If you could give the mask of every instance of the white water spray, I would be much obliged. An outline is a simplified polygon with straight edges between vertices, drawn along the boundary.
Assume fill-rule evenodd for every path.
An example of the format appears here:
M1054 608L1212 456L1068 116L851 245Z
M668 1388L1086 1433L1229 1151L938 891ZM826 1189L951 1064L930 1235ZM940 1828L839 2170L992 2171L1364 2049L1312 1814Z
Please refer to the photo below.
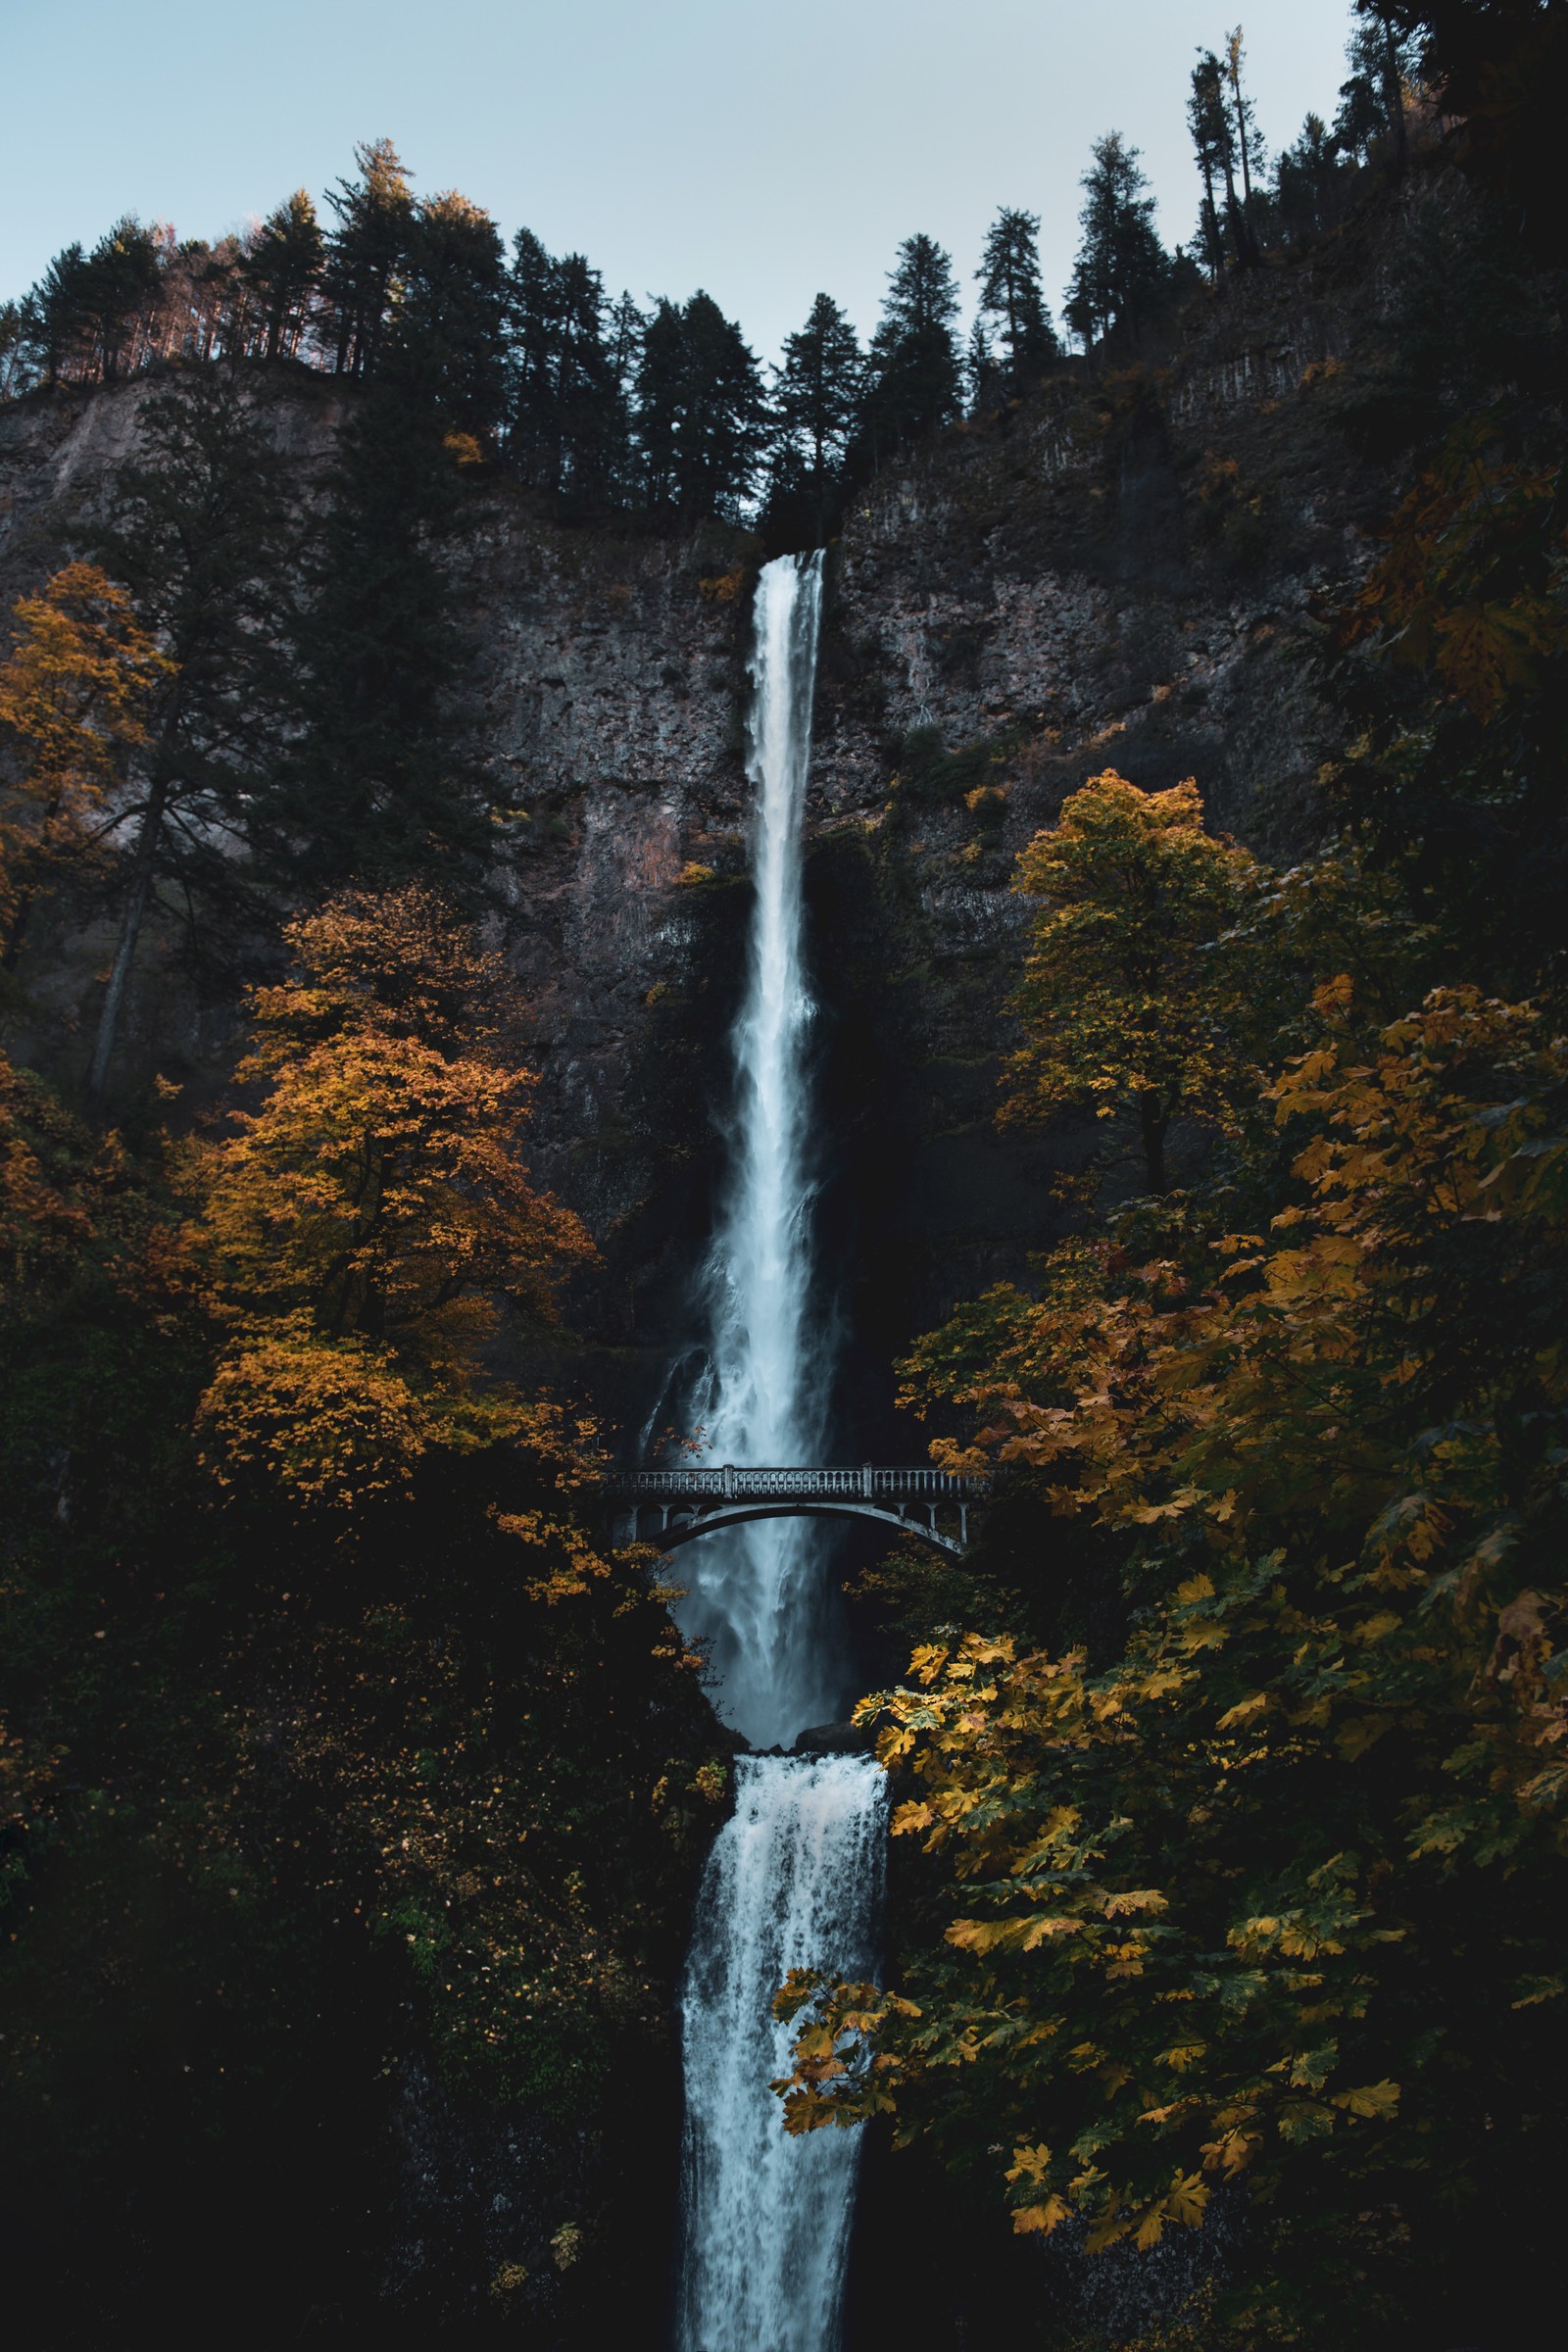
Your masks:
M832 2130L791 2139L769 2081L788 2071L790 2031L772 2019L771 1998L791 1968L808 1964L853 1977L869 1974L881 1891L886 1777L868 1757L756 1756L738 1760L736 1812L715 1842L704 1879L681 2002L687 2108L679 2341L681 2352L835 2352L858 2153L858 2132ZM756 897L745 998L732 1036L738 1092L730 1188L706 1272L711 1330L708 1376L694 1404L710 1459L741 1465L808 1463L822 1459L829 1352L813 1326L808 995L803 964L802 832L821 588L821 555L767 564L758 585L749 775L757 794L753 858ZM785 1744L843 1705L844 1686L821 1642L826 1576L821 1537L812 1522L779 1519L692 1541L680 1559L689 1593L676 1612L684 1631L709 1642L720 1712L757 1747Z

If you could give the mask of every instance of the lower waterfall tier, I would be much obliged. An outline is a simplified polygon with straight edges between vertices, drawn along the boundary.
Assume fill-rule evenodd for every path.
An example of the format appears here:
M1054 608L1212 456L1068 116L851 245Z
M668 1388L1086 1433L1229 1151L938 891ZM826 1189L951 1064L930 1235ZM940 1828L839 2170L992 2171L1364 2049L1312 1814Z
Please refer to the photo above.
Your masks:
M682 2352L815 2352L836 2340L859 2149L858 2132L827 2131L793 2139L784 2130L782 2105L768 2083L788 2071L792 2030L772 2017L771 1998L792 1968L808 1965L858 1978L871 1971L882 1891L887 1807L887 1776L869 1756L738 1759L735 1813L714 1844L703 1885L681 2003L687 2101L684 2262L677 2338Z

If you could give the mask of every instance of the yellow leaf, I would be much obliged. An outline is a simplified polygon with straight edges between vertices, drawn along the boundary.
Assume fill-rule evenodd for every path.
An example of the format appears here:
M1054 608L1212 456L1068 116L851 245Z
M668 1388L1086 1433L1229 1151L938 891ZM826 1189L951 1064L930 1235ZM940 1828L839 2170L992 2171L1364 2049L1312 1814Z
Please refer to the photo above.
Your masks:
M1373 2084L1360 2086L1334 2095L1331 2103L1357 2119L1390 2120L1396 2114L1401 2093L1399 2085L1389 2079Z
M1054 2194L1043 2202L1014 2210L1012 2218L1014 2231L1020 2233L1050 2233L1070 2217L1070 2208L1060 2194Z

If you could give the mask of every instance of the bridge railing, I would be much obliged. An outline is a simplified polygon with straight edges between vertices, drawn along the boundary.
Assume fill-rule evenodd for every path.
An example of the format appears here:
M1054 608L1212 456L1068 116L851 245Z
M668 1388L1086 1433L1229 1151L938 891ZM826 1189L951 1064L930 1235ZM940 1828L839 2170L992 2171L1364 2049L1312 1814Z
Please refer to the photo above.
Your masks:
M901 1468L865 1464L858 1466L787 1467L752 1466L694 1467L670 1470L637 1470L612 1474L606 1482L607 1492L621 1498L749 1500L793 1496L810 1500L838 1496L865 1499L904 1498L962 1501L975 1500L985 1493L988 1482L924 1466Z

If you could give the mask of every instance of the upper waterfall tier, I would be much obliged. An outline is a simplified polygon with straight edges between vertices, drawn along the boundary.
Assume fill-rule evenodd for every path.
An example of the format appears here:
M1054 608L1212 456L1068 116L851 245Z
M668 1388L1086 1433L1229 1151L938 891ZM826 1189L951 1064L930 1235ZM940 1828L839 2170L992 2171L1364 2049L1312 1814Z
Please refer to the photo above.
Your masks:
M756 896L743 999L730 1037L735 1091L729 1128L729 1180L703 1281L710 1332L707 1366L689 1404L709 1460L746 1464L818 1459L825 1437L823 1404L831 1373L827 1345L813 1311L812 1205L816 1180L811 1145L809 1050L812 1006L804 955L803 828L822 584L822 556L781 558L762 569L757 593L748 772L755 791L752 855ZM809 1526L780 1520L716 1534L694 1546L682 1569L690 1588L676 1614L687 1636L709 1642L720 1712L757 1746L788 1744L797 1732L833 1714L844 1693L819 1638L825 1589L822 1535Z

